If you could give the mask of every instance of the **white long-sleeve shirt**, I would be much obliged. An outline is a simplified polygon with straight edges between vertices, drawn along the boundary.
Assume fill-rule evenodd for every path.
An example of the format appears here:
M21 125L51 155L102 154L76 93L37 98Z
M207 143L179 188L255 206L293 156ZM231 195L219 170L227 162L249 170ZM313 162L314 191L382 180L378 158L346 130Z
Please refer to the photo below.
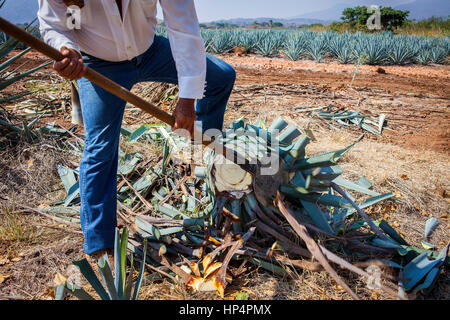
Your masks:
M59 50L63 46L80 51L104 60L115 62L129 60L143 53L152 45L156 31L157 0L122 0L123 21L115 0L87 0L80 12L80 28L69 28L67 21L67 7L62 0L39 0L39 9L38 14L41 35L46 43ZM179 90L179 97L184 98L199 99L203 97L205 85L206 71L206 54L203 40L200 35L198 20L193 0L159 0L161 5L178 74Z

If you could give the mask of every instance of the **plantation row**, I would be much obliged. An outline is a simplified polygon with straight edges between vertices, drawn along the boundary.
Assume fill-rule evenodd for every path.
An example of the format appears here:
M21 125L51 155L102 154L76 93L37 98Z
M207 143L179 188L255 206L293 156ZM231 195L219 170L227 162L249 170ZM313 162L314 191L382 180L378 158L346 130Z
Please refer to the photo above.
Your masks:
M216 54L222 54L232 51L235 46L241 47L248 53L255 53L267 57L283 57L291 60L310 59L321 62L326 58L331 58L343 64L356 63L374 65L402 65L414 63L421 64L444 64L449 62L450 50L450 37L432 37L409 35L396 35L391 32L386 32L374 34L360 33L338 33L330 31L320 33L308 30L246 30L242 29L226 30L218 30L202 29L201 34L204 40L207 51ZM165 28L158 26L157 33L167 37L167 32ZM0 45L4 44L9 38L4 34L0 32ZM30 28L30 32L39 37L39 31L35 28ZM19 43L16 49L25 49L26 47Z
M204 39L207 51L216 54L223 54L231 51L236 46L241 47L250 53L255 53L267 57L284 57L291 60L310 59L320 62L327 58L332 58L343 64L354 63L358 62L362 64L377 65L385 65L389 64L400 65L415 63L420 64L443 64L447 62L450 54L450 37L435 37L396 35L390 32L385 32L376 34L356 33L336 33L331 31L319 33L308 30L299 31L295 30L202 30L201 34ZM167 36L165 29L159 28L158 33Z

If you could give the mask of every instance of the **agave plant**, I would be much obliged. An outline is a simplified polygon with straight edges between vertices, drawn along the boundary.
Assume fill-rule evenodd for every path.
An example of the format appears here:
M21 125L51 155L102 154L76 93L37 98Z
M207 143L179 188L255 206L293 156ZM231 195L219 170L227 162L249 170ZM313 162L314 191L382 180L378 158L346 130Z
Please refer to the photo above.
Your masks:
M338 59L338 63L347 64L353 61L354 59L353 51L350 46L352 46L350 37L347 35L338 35L330 39L328 43L328 47L331 55Z
M431 57L431 50L424 48L420 50L419 50L415 57L414 56L414 61L417 63L425 65L430 63Z
M32 49L27 47L26 49L12 57L0 64L0 91L17 82L29 75L50 64L51 61L46 62L37 67L31 69L21 73L17 73L17 69L10 70L12 64ZM7 36L3 34L1 39L5 40L0 46L0 60L4 58L13 50L17 48L19 42L13 38ZM29 91L24 93L0 99L0 103L5 103L23 97L37 91ZM36 29L31 25L37 20L35 19L29 24L25 28L25 30L29 31ZM4 5L6 0L5 0L0 4L0 8Z
M216 34L214 31L210 30L201 30L200 33L204 41L204 46L205 44L206 51L211 52L211 46Z
M323 58L327 55L327 47L326 42L324 38L319 37L309 42L308 49L308 55L317 62L321 62Z
M355 44L354 49L354 53L355 57L359 57L364 56L364 61L361 63L372 65L376 65L385 64L387 57L387 46L386 42L380 42L380 38L362 38Z
M285 44L285 51L284 53L287 58L294 61L298 60L303 57L307 50L307 47L306 42L304 38L300 36L289 37Z
M283 34L282 34L278 32L273 32L269 31L263 33L256 47L257 49L256 48L257 53L263 56L268 57L272 57L277 55L279 51L282 47L283 46L284 38Z
M225 31L221 34L220 34L213 39L211 47L213 53L218 54L223 54L229 52L233 47L233 38L230 32Z
M142 283L145 266L147 247L147 243L144 239L142 254L142 261L137 280L133 283L132 279L134 270L133 261L133 256L131 256L131 268L127 277L126 270L127 251L128 241L128 229L124 227L121 235L118 228L116 228L114 254L114 266L110 266L107 254L100 258L97 265L98 271L105 286L104 287L87 260L83 259L72 263L79 268L82 274L90 284L98 295L103 300L137 300ZM59 285L56 289L55 300L63 300L65 292L69 293L81 300L96 300L92 296L76 284L66 282ZM114 268L114 276L111 270Z
M432 48L430 51L430 56L429 60L431 63L440 64L444 64L448 56L448 52L443 48L442 47L438 47L436 48Z
M393 42L390 48L387 60L391 63L397 65L404 65L413 62L415 57L417 53L416 49L411 46L405 41L401 41L397 40Z
M258 42L257 33L255 32L248 32L244 31L238 33L238 42L236 45L245 49L247 53L253 52L257 49L256 48Z

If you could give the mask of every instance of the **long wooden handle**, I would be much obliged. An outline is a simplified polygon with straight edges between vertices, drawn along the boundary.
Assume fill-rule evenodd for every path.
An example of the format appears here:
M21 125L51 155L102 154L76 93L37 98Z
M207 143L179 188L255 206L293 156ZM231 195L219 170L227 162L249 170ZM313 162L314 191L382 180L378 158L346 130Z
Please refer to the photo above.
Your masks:
M171 126L175 125L175 120L173 116L156 107L152 104L135 95L125 88L88 67L86 73L84 76L87 79L106 90L126 101L138 107ZM60 61L65 58L59 51L17 26L0 17L0 30L13 37L23 43L45 55L55 61Z
M173 127L175 123L175 118L169 114L134 94L125 88L88 67L84 77L104 89L135 106L140 108L151 115ZM48 57L56 61L62 61L65 57L59 51L44 42L21 28L0 17L0 30ZM239 165L242 169L251 173L255 173L257 168L253 165L249 164L248 160L233 150L229 150L224 146L216 142L211 143L204 139L201 140L203 144L217 150L221 150L223 155L229 160Z

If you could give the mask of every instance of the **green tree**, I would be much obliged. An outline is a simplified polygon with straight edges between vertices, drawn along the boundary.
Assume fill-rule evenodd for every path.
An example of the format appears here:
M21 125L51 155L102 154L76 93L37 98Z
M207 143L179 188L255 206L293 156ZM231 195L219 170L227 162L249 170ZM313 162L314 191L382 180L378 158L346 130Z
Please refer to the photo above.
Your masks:
M370 13L367 6L358 6L354 8L348 8L343 11L341 19L346 23L348 23L353 29L362 30L367 30L367 22L373 13ZM407 20L408 14L409 16L409 11L396 10L391 7L380 7L381 21L381 25L382 29L387 30L392 30L403 25Z

